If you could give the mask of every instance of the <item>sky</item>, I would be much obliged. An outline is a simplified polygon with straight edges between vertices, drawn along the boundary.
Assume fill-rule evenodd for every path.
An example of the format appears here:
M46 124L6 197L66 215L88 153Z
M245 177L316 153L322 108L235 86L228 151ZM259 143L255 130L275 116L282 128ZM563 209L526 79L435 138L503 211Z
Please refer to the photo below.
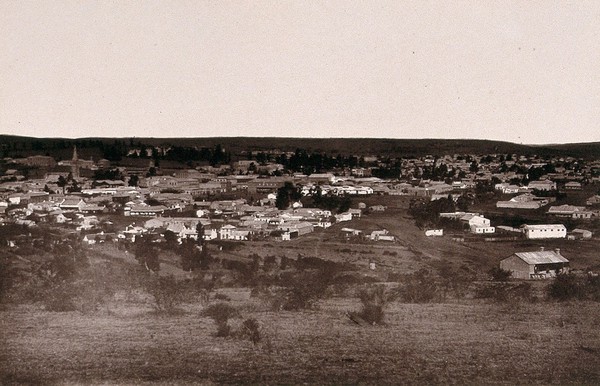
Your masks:
M429 1L425 0L321 1L224 1L178 0L76 1L0 0L0 133L44 137L201 137L226 136L424 138L491 139L530 144L600 142L600 1L508 1Z

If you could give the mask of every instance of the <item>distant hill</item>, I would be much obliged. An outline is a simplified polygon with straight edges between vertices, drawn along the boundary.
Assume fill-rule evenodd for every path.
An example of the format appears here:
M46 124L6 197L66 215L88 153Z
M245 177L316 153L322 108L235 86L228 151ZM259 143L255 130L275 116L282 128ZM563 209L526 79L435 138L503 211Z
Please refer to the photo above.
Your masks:
M388 155L394 157L455 154L478 154L505 153L546 156L559 155L583 158L600 158L600 142L585 143L537 145L526 145L500 141L464 139L385 139L363 138L305 138L243 137L179 138L89 138L68 139L58 138L43 138L0 135L0 146L3 156L26 156L34 154L48 154L61 159L70 158L73 145L77 145L81 157L98 159L102 157L102 147L119 143L127 147L134 147L139 144L152 145L166 145L188 147L203 147L214 148L218 143L234 156L242 152L275 149L283 151L294 151L299 148L312 152L325 152L329 154L378 155Z

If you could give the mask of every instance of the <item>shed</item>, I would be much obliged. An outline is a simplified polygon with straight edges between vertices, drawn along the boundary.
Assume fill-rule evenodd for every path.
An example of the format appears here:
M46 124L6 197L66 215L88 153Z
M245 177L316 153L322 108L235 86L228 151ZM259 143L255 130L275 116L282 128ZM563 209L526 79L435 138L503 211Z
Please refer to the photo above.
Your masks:
M559 249L552 251L544 251L543 249L539 251L529 252L517 252L510 256L504 259L500 263L500 268L511 272L512 277L519 279L541 279L553 277L560 273L565 273L568 271L569 261L561 255Z

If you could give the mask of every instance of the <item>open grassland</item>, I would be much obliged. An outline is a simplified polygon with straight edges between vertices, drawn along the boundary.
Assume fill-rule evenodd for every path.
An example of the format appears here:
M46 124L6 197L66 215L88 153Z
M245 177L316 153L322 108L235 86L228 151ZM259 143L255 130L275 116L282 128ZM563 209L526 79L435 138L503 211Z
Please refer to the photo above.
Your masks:
M341 223L288 242L272 240L232 243L220 250L215 243L208 248L214 259L206 270L183 271L180 256L168 249L156 249L160 262L160 272L150 274L135 257L135 250L112 244L39 250L33 248L26 254L0 250L0 256L9 264L4 277L16 279L0 309L0 384L240 384L600 384L600 303L589 300L558 302L546 299L548 281L531 282L531 297L518 295L517 291L504 289L511 297L478 298L482 287L496 288L487 271L515 251L560 248L575 269L598 266L598 241L529 241L457 243L449 237L427 238L407 214L408 198L384 197L385 212L368 214L347 224ZM386 299L385 324L369 325L352 319L361 308L360 293L373 283L392 292L395 286L404 296ZM399 238L397 242L376 242L358 239L346 240L339 230L346 225L366 232L383 228ZM219 303L230 305L239 315L229 318L230 333L218 338L216 321L204 311ZM256 320L260 337L255 344L239 331L245 321ZM48 312L71 298L73 307L57 312ZM170 297L184 300L169 310L164 301ZM283 306L291 298L301 305L291 311ZM317 302L315 309L298 301L308 298ZM522 282L503 283L518 291ZM377 197L368 197L365 204L375 205ZM376 270L369 269L369 262L377 263ZM573 299L599 299L590 295ZM283 256L296 261L283 263Z
M184 305L180 314L169 316L157 314L142 302L112 304L109 309L94 314L46 312L34 306L21 306L1 311L0 375L3 384L20 383L99 383L122 384L157 383L196 383L341 384L356 383L379 384L421 384L442 383L465 384L596 384L600 382L600 304L589 302L557 303L544 302L507 305L485 304L474 300L437 304L413 304L391 303L386 314L386 326L361 326L351 323L344 312L358 308L358 300L351 298L333 298L322 301L317 310L296 312L272 311L250 297L246 289L222 289L231 299L230 303L241 311L243 318L255 318L261 326L261 341L255 345L247 340L216 337L214 321L199 314L203 306L196 304ZM234 319L231 324L240 324L241 319Z

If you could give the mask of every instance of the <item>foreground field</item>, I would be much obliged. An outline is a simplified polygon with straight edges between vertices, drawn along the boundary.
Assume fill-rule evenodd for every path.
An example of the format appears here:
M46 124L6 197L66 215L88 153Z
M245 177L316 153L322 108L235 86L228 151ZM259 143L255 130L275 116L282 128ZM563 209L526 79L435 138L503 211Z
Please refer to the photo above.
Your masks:
M257 318L261 327L261 341L255 346L248 340L215 337L215 325L211 319L200 316L201 305L185 305L180 314L173 316L157 315L144 302L112 304L108 309L93 314L46 312L36 306L20 306L0 311L0 378L3 384L20 383L102 383L106 384L183 383L352 384L429 384L433 383L478 384L598 384L600 380L600 304L590 302L558 303L545 302L510 305L486 304L473 300L440 304L412 304L392 303L386 312L386 326L359 326L348 319L344 313L358 308L358 299L334 298L320 302L318 310L295 312L272 312L250 296L246 289L221 290L231 298L231 304L241 310L243 318ZM232 324L240 323L242 319L234 319Z

